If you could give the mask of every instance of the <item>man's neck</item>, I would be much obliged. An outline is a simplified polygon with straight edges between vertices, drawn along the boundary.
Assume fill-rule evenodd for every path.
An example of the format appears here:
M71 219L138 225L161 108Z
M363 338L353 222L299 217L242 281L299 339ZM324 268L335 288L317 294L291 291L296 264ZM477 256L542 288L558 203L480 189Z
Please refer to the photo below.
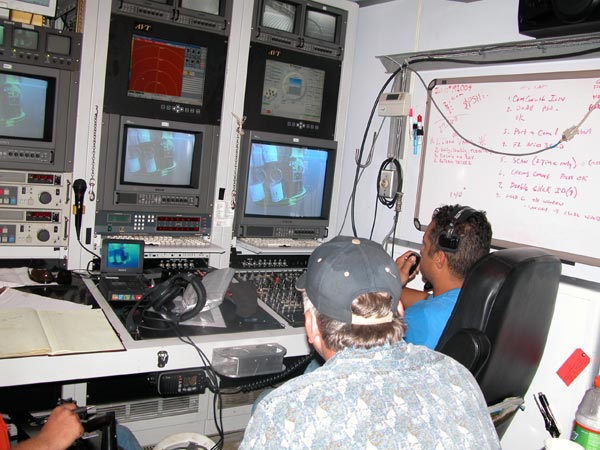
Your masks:
M434 284L433 295L436 297L454 289L459 289L463 286L464 279L460 279L453 277L438 281Z

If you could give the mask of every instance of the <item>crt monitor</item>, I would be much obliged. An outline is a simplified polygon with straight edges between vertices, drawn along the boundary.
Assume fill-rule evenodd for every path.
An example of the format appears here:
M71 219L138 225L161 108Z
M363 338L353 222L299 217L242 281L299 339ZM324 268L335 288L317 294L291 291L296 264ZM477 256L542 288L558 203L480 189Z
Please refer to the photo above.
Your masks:
M259 43L251 43L244 112L246 118L246 125L249 129L288 134L295 134L329 140L334 139L341 68L341 63L335 60L323 58L285 49L279 49Z
M100 270L102 274L138 275L143 272L144 240L114 239L107 238L102 240L101 255L101 266Z
M106 78L105 111L109 113L211 124L218 124L220 120L227 48L226 37L195 29L138 19L122 15L112 14L111 20Z
M238 237L267 237L318 238L326 236L329 219L337 145L336 142L296 136L252 131L246 133L242 144L238 190L238 206L236 210L236 229Z
M63 171L72 167L72 161L76 91L71 73L48 67L11 63L0 66L0 160L3 168L33 170L37 169Z
M55 17L57 0L0 0L0 7L2 7L14 10L28 12L33 14L37 14L49 17Z
M218 151L218 137L217 126L167 121L146 118L105 114L101 146L100 177L103 181L97 207L101 216L107 212L120 212L131 213L140 212L156 214L162 213L171 215L184 214L195 216L212 214L212 209ZM118 217L120 221L126 221L127 215ZM128 225L122 222L120 226Z

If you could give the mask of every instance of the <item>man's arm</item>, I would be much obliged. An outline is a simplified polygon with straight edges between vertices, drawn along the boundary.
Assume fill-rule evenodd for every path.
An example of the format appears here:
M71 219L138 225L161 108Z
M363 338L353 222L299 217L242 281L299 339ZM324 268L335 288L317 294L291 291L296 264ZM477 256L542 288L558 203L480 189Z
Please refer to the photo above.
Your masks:
M74 411L76 405L72 403L66 403L54 408L38 435L20 443L11 449L18 450L64 450L71 446L75 440L82 436L84 431L78 415Z

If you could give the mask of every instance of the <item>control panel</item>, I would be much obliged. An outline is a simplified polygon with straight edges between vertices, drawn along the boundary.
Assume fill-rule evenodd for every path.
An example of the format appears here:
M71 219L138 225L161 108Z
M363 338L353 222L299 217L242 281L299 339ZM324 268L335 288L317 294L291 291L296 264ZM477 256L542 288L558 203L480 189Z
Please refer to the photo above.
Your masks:
M96 232L100 234L134 234L138 233L153 234L165 234L177 236L190 235L201 235L206 236L210 234L211 230L211 216L207 214L191 215L167 215L163 213L155 212L134 212L130 213L118 212L98 211L96 219Z
M204 393L209 384L209 381L204 368L189 369L164 372L151 376L149 380L151 384L156 382L157 391L159 395L164 396L190 395L193 394Z
M0 245L45 246L58 246L67 245L68 237L68 219L58 210L26 209L28 210L14 209L6 209L0 208Z
M70 199L70 182L69 177L61 173L48 173L20 171L12 171L0 170L0 208L12 208L45 209L51 208L62 209L69 206Z

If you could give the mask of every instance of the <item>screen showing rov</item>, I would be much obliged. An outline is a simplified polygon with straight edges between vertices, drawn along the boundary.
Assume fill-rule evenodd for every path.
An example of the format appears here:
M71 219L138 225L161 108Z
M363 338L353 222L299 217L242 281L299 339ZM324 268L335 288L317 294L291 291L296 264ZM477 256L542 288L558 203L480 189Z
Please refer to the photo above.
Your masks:
M0 72L0 137L42 140L50 140L50 131L53 113L51 107L48 103L48 97L51 80L35 77L31 77L20 74Z
M261 114L266 115L320 123L325 79L325 71L279 61L266 60L261 110Z
M142 263L140 256L140 244L134 243L112 242L107 245L106 266L107 271L112 272L112 271L117 272L124 269L136 269L140 267Z
M132 39L128 95L133 97L182 103L201 106L203 103L207 58L208 51L206 47L188 45L170 41L162 40L134 35Z
M137 184L163 186L174 186L191 187L193 183L192 175L197 134L178 131L136 127L126 127L122 168L122 182L126 184Z
M259 216L313 218L321 218L325 185L327 162L330 155L326 150L298 147L276 144L253 142L251 147L247 195L245 205L245 214Z
M294 25L296 18L296 5L282 1L276 0L265 0L263 13L261 19L261 25L272 29L279 30L291 33L294 32Z

